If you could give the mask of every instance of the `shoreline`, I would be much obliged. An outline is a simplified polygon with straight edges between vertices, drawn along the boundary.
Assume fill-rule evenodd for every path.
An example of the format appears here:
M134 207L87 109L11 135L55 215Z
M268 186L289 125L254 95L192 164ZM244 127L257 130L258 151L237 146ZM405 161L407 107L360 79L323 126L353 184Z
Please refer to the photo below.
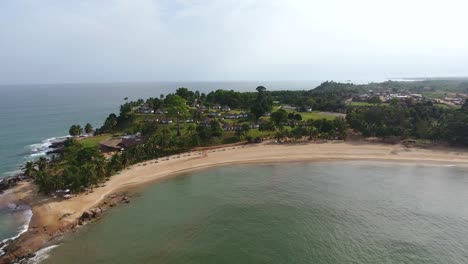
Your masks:
M6 195L1 196L27 204L32 208L33 214L28 230L7 246L7 255L0 257L0 263L10 263L20 257L31 257L39 250L50 245L51 241L57 241L65 234L76 229L80 224L100 217L103 211L115 206L119 203L126 203L130 202L126 191L136 187L157 182L172 177L215 167L239 164L271 164L291 162L340 161L365 160L407 163L421 163L425 164L468 166L468 151L450 148L409 148L402 145L393 145L363 142L338 142L315 142L276 144L269 143L245 145L219 146L204 150L200 150L148 161L133 165L114 176L101 187L95 188L92 192L79 194L67 200L45 196L37 193L37 189L32 182L25 182L21 183ZM89 215L83 219L84 214Z

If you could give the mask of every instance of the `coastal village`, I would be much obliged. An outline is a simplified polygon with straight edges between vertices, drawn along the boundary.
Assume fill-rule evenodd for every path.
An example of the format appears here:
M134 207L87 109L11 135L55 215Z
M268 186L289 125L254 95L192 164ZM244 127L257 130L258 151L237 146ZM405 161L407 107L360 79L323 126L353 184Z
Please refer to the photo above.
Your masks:
M112 188L119 179L126 179L122 184L130 184L135 181L132 172L149 168L145 176L148 181L159 174L169 173L173 165L178 161L193 169L191 163L211 159L221 164L232 157L234 161L260 159L266 154L262 151L274 148L282 151L269 153L274 161L287 160L288 154L305 161L313 157L337 157L342 151L345 158L359 151L359 147L349 147L344 141L368 144L377 142L387 144L383 146L370 145L376 151L391 158L400 158L401 149L410 146L422 146L427 148L437 144L468 146L468 141L464 135L468 128L459 127L460 119L468 118L468 106L465 93L440 92L431 94L417 93L411 90L377 90L355 85L327 82L312 91L267 91L265 87L258 87L255 92L246 93L220 90L205 95L180 87L175 93L153 98L132 101L125 99L118 114L110 114L99 128L88 123L82 127L76 124L69 127L70 136L64 141L54 143L47 156L26 163L21 174L0 179L0 191L4 191L26 181L34 184L37 194L57 202L74 201L79 198L90 202L91 207L76 214L66 209L57 210L60 225L58 230L45 228L38 234L48 237L58 237L62 232L60 228L72 229L100 217L105 210L118 204L131 202L128 193L112 194L97 205L92 201L86 200ZM6 254L16 260L15 242L4 244ZM463 161L463 157L454 154L450 159ZM20 258L27 258L29 253L20 250ZM408 159L416 158L412 154L404 152ZM321 152L314 151L327 142ZM34 237L34 233L29 232L25 239ZM248 147L260 147L251 151ZM347 153L343 148L349 148Z

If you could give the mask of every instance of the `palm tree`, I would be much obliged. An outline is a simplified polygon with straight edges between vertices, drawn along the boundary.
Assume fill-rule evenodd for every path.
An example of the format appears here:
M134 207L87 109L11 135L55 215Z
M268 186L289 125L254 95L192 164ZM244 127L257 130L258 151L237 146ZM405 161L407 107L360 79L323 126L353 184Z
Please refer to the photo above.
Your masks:
M98 177L100 181L102 181L106 178L107 174L107 164L105 160L106 159L97 159L95 162L96 172Z
M23 170L23 174L28 177L34 178L34 177L36 173L36 167L34 163L35 162L29 161L24 165Z
M94 129L90 123L88 123L86 124L84 129L86 134L89 134L93 132L94 130Z
M44 157L40 157L38 161L36 161L36 166L37 164L38 171L45 171L47 169L48 165L48 160Z

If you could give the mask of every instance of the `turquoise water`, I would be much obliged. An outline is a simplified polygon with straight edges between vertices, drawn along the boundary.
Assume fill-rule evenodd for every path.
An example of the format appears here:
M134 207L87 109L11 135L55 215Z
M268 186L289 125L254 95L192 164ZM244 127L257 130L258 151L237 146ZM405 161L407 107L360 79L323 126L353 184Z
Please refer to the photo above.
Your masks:
M106 217L69 236L61 245L50 252L50 257L42 263L100 263L175 263L351 263L355 264L396 263L445 263L468 263L468 172L467 168L456 167L359 161L361 162L328 162L267 165L230 166L212 169L170 179L145 188L129 205L123 205L110 211Z

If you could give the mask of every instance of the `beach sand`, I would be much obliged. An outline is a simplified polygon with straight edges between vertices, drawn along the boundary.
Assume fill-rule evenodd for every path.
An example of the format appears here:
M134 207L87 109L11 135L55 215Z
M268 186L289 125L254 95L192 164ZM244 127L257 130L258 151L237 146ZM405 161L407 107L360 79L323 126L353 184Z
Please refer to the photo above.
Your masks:
M59 237L64 233L76 227L78 218L86 211L101 205L105 198L114 193L140 185L147 184L168 177L184 173L222 165L248 163L271 163L328 160L375 160L401 162L435 163L459 165L468 165L468 152L461 150L442 148L423 149L419 148L407 148L401 145L373 144L356 142L348 143L338 141L336 142L312 143L297 143L279 144L269 143L231 146L214 149L207 149L173 156L149 161L134 165L111 178L103 187L95 188L92 193L81 194L68 200L54 199L37 194L37 190L32 183L22 183L7 195L14 196L32 207L33 215L29 230L16 241L16 247L9 251L11 255L0 258L0 263L9 263L13 257L23 256L34 252L45 246L50 245L50 241Z

